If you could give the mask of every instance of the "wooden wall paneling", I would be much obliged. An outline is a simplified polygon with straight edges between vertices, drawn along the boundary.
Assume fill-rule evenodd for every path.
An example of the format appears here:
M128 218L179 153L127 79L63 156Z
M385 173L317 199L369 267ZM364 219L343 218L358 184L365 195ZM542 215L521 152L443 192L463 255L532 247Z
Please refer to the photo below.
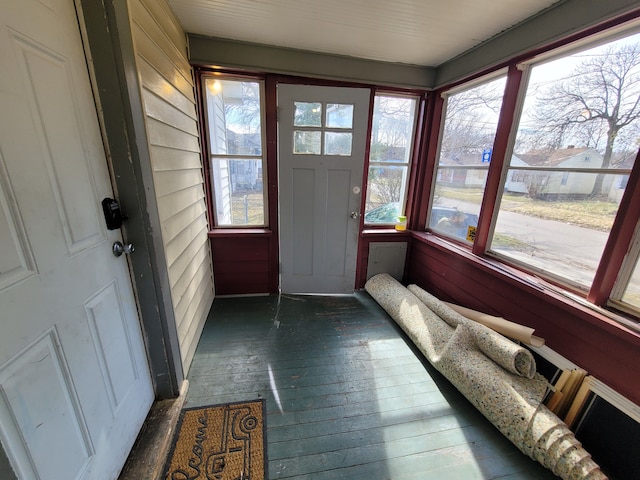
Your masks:
M597 323L586 313L547 293L537 292L507 281L504 276L486 271L464 258L423 242L414 240L409 261L409 281L417 284L437 296L471 308L502 316L510 320L536 328L536 334L545 338L548 346L637 403L640 401L640 389L635 380L640 374L638 362L639 337L620 328L609 327Z
M217 293L222 295L243 294L270 293L270 282L271 272L270 259L271 237L266 236L244 237L236 237L231 236L211 238L216 288Z
M358 265L356 273L356 281L355 290L364 288L367 277L367 270L369 255L370 243L375 242L407 242L407 261L405 261L405 273L404 278L406 278L407 268L409 256L409 252L411 247L411 237L409 233L392 232L381 230L377 234L372 230L360 235L358 251Z

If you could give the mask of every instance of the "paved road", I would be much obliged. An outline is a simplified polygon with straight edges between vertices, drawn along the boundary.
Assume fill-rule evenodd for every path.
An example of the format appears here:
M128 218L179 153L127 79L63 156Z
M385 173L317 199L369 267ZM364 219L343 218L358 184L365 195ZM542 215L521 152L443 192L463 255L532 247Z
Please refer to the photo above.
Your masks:
M569 278L589 286L592 280L601 255L608 237L607 233L593 230L552 220L547 220L507 211L503 211L499 213L495 231L501 234L515 239L528 245L525 251L519 251L506 247L500 250L500 253ZM454 207L467 212L478 212L478 205L453 200L441 199L440 205Z

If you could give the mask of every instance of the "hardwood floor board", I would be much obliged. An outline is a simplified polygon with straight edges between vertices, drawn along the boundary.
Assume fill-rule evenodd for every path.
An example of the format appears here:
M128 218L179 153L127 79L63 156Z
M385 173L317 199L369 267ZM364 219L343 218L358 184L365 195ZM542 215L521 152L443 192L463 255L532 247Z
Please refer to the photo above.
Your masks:
M335 364L296 368L288 364L283 368L279 368L275 365L247 366L238 363L235 370L226 369L219 371L213 366L207 370L202 368L192 369L189 373L189 378L196 383L203 384L236 384L256 382L268 378L277 383L283 383L290 386L325 385L349 382L366 382L380 384L385 383L391 386L412 383L434 382L432 378L421 363L409 360L399 360L397 365L390 365L386 362L346 362ZM387 379L396 379L393 382Z
M305 455L325 453L333 451L372 445L376 443L381 443L393 449L393 442L415 442L419 452L431 450L436 443L448 438L446 442L448 447L453 437L458 437L458 443L462 444L469 440L468 432L463 431L465 427L475 428L469 418L466 424L460 422L459 417L448 415L447 416L425 419L418 421L396 423L380 426L380 416L375 420L358 426L367 428L355 428L342 432L335 431L329 432L325 435L319 435L317 430L309 428L316 435L299 438L294 438L277 442L272 439L270 430L270 459L298 457ZM482 435L487 434L483 430Z
M346 396L360 394L368 398L387 399L401 397L408 395L416 395L429 394L435 392L441 392L433 382L426 381L411 383L399 383L398 377L386 377L374 382L367 380L359 380L343 383L335 383L318 386L313 385L305 386L286 386L274 384L282 400L290 397L301 398L311 398L330 395L342 395ZM241 391L251 392L256 390L256 386L261 386L261 391L272 387L267 376L255 382L246 382L230 384L209 383L203 384L197 379L192 379L191 396L218 396Z
M285 411L280 415L273 415L269 424L274 427L280 426L328 421L337 418L346 418L374 413L385 413L390 416L395 412L406 410L400 402L393 408L390 407L381 412L377 400L372 401L346 405L319 407L307 410ZM420 411L426 416L437 415L442 414L442 411L451 412L450 408L452 405L447 401L444 402L436 400L431 403L424 403L418 407L409 407Z
M271 372L271 377L277 381L289 381L301 386L306 384L319 385L341 382L397 376L402 373L419 375L424 373L424 368L420 363L407 359L399 361L379 362L374 361L366 362L361 361L344 363L334 363L310 367L292 367L288 365L283 368L272 367L268 365L262 369L256 368L248 369L243 367L235 370L229 368L222 371L215 371L203 372L195 371L190 372L192 378L198 377L198 381L215 383L221 379L234 383L257 381Z
M399 459L411 459L415 461L427 457L429 468L436 468L461 463L461 452L466 452L463 457L470 457L477 461L489 457L498 458L506 454L500 447L501 442L486 442L487 433L483 428L473 426L466 427L412 437L393 440L387 440L382 431L364 440L362 445L356 444L352 446L337 444L333 447L331 443L327 443L328 450L318 453L300 454L279 458L277 449L273 454L270 447L269 454L270 462L286 466L287 476L293 476L319 472L329 467L338 468L351 467L378 461L382 456L387 462ZM511 473L515 469L505 461L499 474ZM298 442L303 451L308 446L312 451L311 440ZM429 454L438 453L435 457Z
M348 362L352 363L359 362L378 362L389 365L414 362L419 363L412 352L401 342L394 345L384 346L376 342L375 355L371 353L370 349L365 349L360 345L350 350L343 349L336 354L328 354L324 351L316 356L302 348L298 351L292 352L288 350L284 352L278 352L277 359L285 365L290 362L295 362L296 368L311 367ZM263 367L269 364L270 358L274 355L271 347L261 346L260 353L254 349L249 351L245 348L236 355L230 355L227 346L224 354L218 353L199 353L194 359L190 371L211 371L213 367L220 370L237 367L240 360L242 366L248 366Z
M281 399L282 405L287 414L296 414L299 422L303 422L302 417L306 415L313 419L322 412L313 413L314 410L345 409L349 409L352 411L362 411L367 412L373 409L382 414L391 414L402 407L415 408L420 408L428 405L442 402L445 398L438 392L433 392L429 395L411 396L403 400L397 398L384 401L375 400L368 402L365 396L351 400L349 396L340 396L342 395L320 397L316 399L311 398L301 399Z
M439 405L432 405L430 409L402 408L395 411L391 414L382 415L378 412L315 422L275 427L268 426L270 442L281 442L318 436L322 436L376 428L393 427L397 425L425 426L432 425L439 430L445 429L449 427L470 425L479 422L475 412L467 411L463 412L447 403L443 403Z
M262 338L254 344L247 340L242 344L223 343L211 348L225 351L224 357L215 356L200 358L203 353L207 354L208 350L201 349L199 344L198 349L201 353L194 360L193 368L205 366L207 361L217 361L224 365L232 364L240 359L244 359L248 355L259 357L254 360L258 362L293 362L302 361L308 364L313 365L335 362L341 360L371 360L370 348L382 349L377 340L341 340L337 339L329 346L330 340L327 340L326 344L320 344L311 340L298 343L284 342L272 342L267 338ZM387 357L394 357L394 352L390 348ZM396 348L406 349L406 346Z
M413 480L431 478L440 480L497 479L548 479L554 476L518 451L445 379L424 360L398 327L365 292L350 296L280 296L216 299L195 354L188 376L190 384L185 407L260 399L266 399L266 423L270 478L303 480L366 479Z
M387 357L377 355L373 357L360 349L338 355L304 356L301 351L300 357L283 358L279 357L273 365L268 355L239 355L231 357L218 357L211 355L195 357L189 372L190 376L223 375L240 371L251 371L256 372L267 371L270 367L279 371L294 368L298 370L305 369L313 369L325 367L334 367L352 370L357 368L380 367L385 367L401 365L422 365L416 359L414 354L409 351L402 353L389 352Z
M268 428L272 430L278 428L310 428L317 429L319 423L330 422L339 419L348 425L352 422L359 423L370 426L368 422L383 414L385 419L390 423L408 421L404 419L420 419L450 415L458 415L460 411L460 405L447 401L407 407L400 403L394 408L388 408L382 413L376 401L365 402L357 405L343 405L321 408L317 408L315 413L305 410L290 411L284 408L280 411L275 398L251 393L236 393L214 397L190 397L185 406L198 406L238 401L244 401L256 398L264 398L267 402L267 412L269 419Z
M381 390L380 395L388 395L388 390L399 389L412 392L427 393L439 390L438 385L427 375L416 366L409 368L403 368L401 374L394 370L378 369L371 369L368 374L362 373L351 375L337 373L333 375L306 375L299 372L293 375L281 376L276 376L276 372L246 373L231 376L227 378L223 376L190 376L193 391L199 394L219 394L231 390L253 389L256 384L270 385L285 394L295 390L299 396L338 393L372 390Z
M341 366L346 369L365 368L372 365L383 367L412 364L421 365L410 350L398 351L399 347L397 345L384 352L376 351L375 356L359 347L350 351L341 351L336 355L323 354L318 356L304 355L303 349L295 356L278 354L278 370L284 370L291 368L306 368L310 369L328 366ZM263 371L267 369L271 362L272 353L268 349L263 355L249 354L231 356L199 355L194 359L190 371L191 375L208 374L224 374L237 372L239 366L245 369L251 369L255 371Z

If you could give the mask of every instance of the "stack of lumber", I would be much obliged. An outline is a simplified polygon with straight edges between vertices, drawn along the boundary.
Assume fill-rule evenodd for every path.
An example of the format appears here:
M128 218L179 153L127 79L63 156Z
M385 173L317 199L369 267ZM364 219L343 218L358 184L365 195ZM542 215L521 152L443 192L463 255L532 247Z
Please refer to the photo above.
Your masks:
M545 401L546 407L563 420L568 427L572 428L579 415L582 411L592 389L590 389L593 377L587 375L586 371L579 368L568 370L563 370L554 386L553 392L549 395Z

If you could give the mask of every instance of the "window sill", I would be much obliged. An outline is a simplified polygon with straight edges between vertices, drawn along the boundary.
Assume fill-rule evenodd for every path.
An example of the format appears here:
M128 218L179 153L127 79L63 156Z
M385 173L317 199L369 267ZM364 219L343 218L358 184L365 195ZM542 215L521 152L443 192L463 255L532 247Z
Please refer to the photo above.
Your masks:
M412 239L441 250L454 253L476 267L539 297L582 318L592 324L622 338L629 339L629 335L634 338L634 342L640 344L640 324L636 318L625 316L601 307L589 303L584 299L562 289L537 277L490 258L475 255L469 249L431 233L412 231Z
M265 228L215 228L208 231L208 238L235 237L272 236L273 234L272 230Z
M399 231L394 228L365 228L361 233L361 237L366 237L378 235L397 235L407 237L411 236L412 232L409 230Z

